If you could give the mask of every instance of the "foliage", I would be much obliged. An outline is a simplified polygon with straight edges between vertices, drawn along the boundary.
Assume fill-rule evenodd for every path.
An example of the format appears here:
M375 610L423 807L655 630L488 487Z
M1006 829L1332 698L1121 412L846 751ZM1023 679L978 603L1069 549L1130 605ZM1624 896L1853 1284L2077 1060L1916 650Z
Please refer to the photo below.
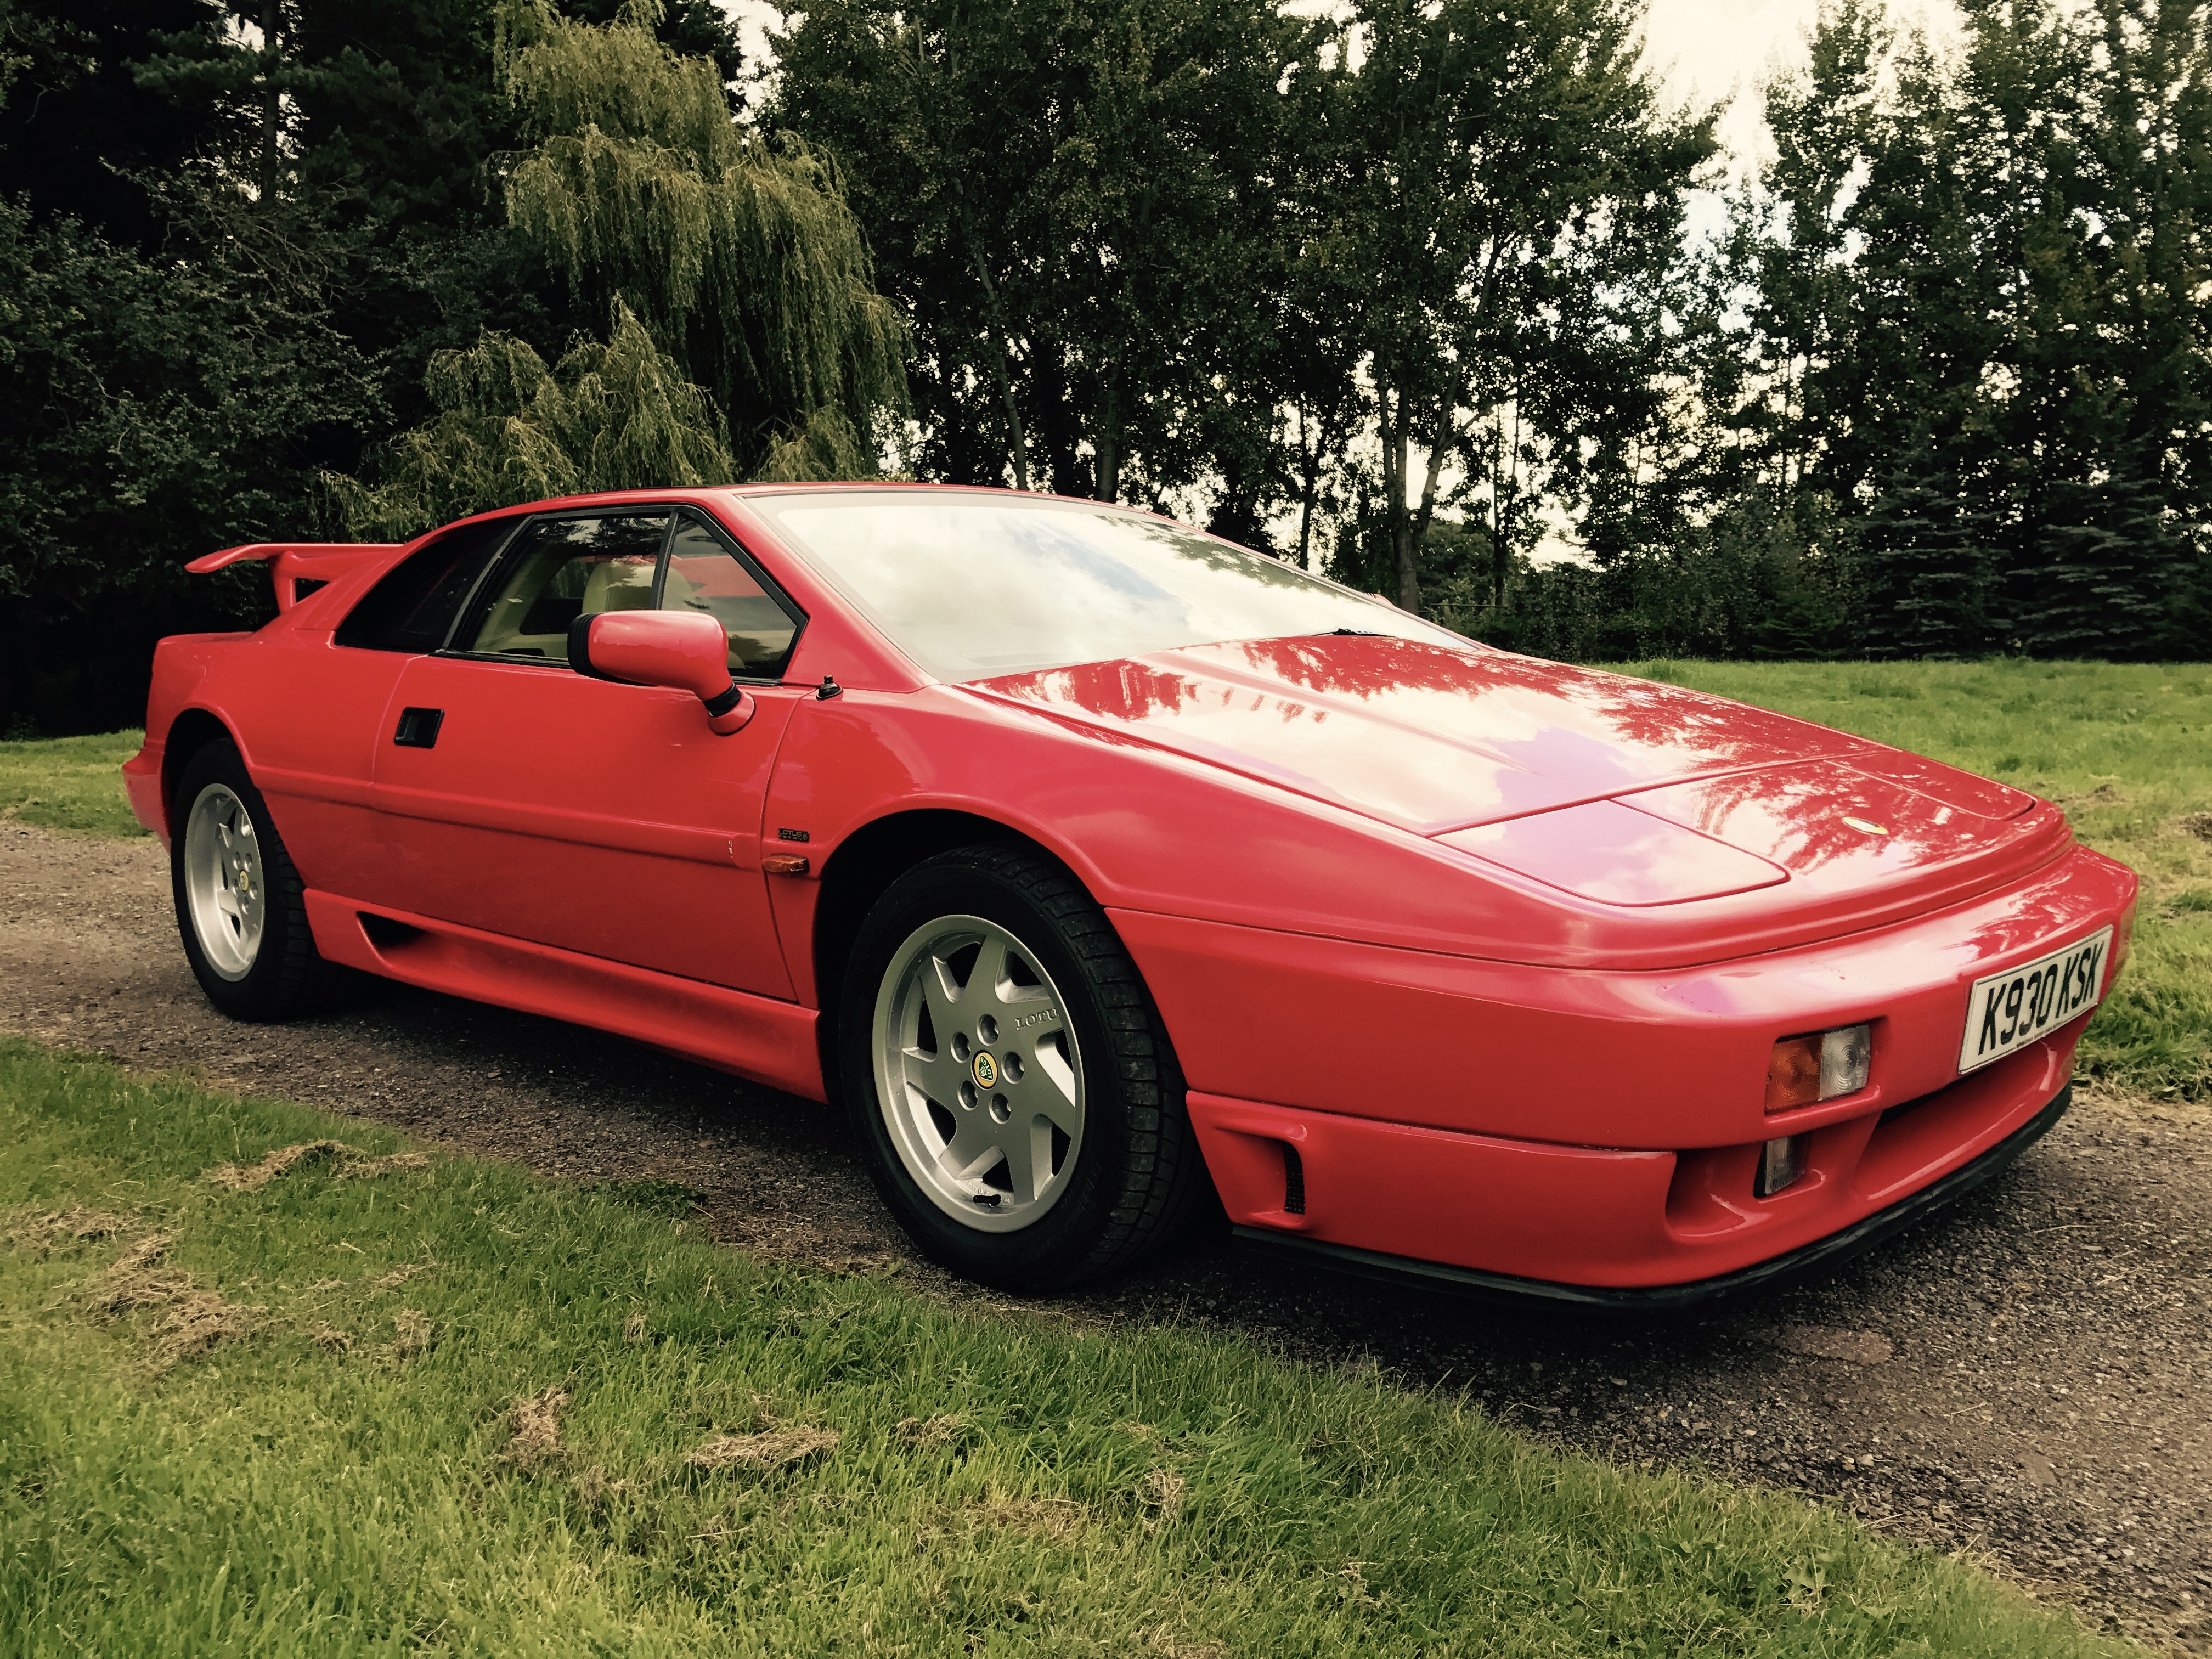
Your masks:
M736 477L718 414L704 390L687 380L623 301L617 299L607 343L579 339L550 370L526 343L488 331L473 348L441 352L428 365L428 388L440 412L432 422L400 435L381 458L382 482L371 487L343 475L326 475L340 519L356 540L404 540L455 519L501 506L596 490L727 483Z
M47 731L107 729L139 715L153 638L183 629L232 625L265 614L265 583L183 578L182 562L229 542L328 533L325 473L355 471L362 454L438 413L424 384L432 357L473 347L489 327L554 362L579 330L605 326L608 301L574 295L505 229L499 215L493 159L522 140L495 76L489 0L123 0L94 9L58 0L12 0L0 10L0 267L1 488L10 509L0 556L0 727L27 720ZM735 33L708 0L684 0L658 21L658 39L737 72Z
M1442 1652L2082 1656L2124 1651L1957 1559L1886 1539L1798 1498L1561 1454L1498 1425L1467 1401L1403 1391L1374 1373L1316 1371L1202 1331L1097 1328L746 1257L611 1194L556 1184L514 1166L448 1158L364 1179L368 1159L302 1163L255 1192L228 1192L201 1172L326 1137L381 1155L399 1144L385 1130L11 1044L0 1046L0 1200L15 1238L0 1258L11 1336L0 1366L0 1639L14 1653L373 1654L433 1644L470 1654L1127 1651L1401 1655ZM102 1319L89 1291L157 1227L172 1242L147 1296L203 1294L234 1304L234 1335L197 1359L161 1352L161 1308ZM781 1432L812 1454L774 1468L686 1468L686 1456L717 1437Z
M1437 617L1461 632L1516 650L1576 662L1673 655L1760 659L1830 658L1842 653L1864 605L1858 562L1832 523L1818 518L1816 500L1796 504L1811 522L1775 512L1756 499L1685 535L1679 544L1624 555L1602 566L1564 564L1540 569L1521 559L1510 573L1503 602L1495 599L1487 576L1455 575L1440 593Z
M914 324L920 465L933 477L1140 501L1208 477L1219 483L1219 516L1254 537L1277 494L1277 406L1292 397L1279 349L1305 337L1286 325L1285 283L1313 180L1304 164L1326 88L1316 57L1325 27L1285 16L1266 0L1112 0L1085 7L828 0L779 37L780 87L769 118L834 153L893 296Z
M653 35L659 0L627 0L611 23L597 27L559 18L543 0L498 0L495 64L501 87L533 149L513 159L504 180L508 224L580 293L617 300L640 316L688 376L706 386L727 420L741 463L751 464L774 443L805 433L810 446L845 444L844 461L872 471L848 434L870 433L903 404L904 325L872 287L866 245L832 171L802 143L734 125L714 64L678 57Z
M386 526L499 498L540 477L839 478L880 469L1145 502L1547 650L2187 658L2212 637L2212 255L2203 227L2212 150L2212 0L2033 0L1966 5L1955 47L1897 31L1881 0L1827 0L1802 65L1759 88L1772 157L1731 191L1725 234L1693 242L1685 209L1712 155L1711 112L1664 105L1634 45L1646 0L1366 1L1316 16L1273 0L825 1L790 15L768 106L745 107L733 25L707 0L0 0L0 486L12 514L0 542L0 721L88 730L135 718L153 635L259 615L250 583L183 583L176 567L227 540L329 533L341 502ZM460 398L453 366L500 358L532 386L580 385L579 340L629 364L647 360L605 332L619 301L652 343L653 372L599 381L647 404L589 428L623 435L628 459L546 449L582 417L494 428L523 404Z
M1445 465L1456 461L1487 495L1493 596L1503 598L1506 550L1540 495L1554 453L1577 445L1585 413L1638 393L1654 367L1641 347L1654 279L1673 262L1680 242L1684 195L1714 149L1711 118L1667 113L1641 58L1638 9L1614 0L1546 0L1504 10L1477 0L1366 0L1354 13L1368 49L1352 80L1347 147L1354 155L1342 231L1372 282L1362 326L1382 459L1375 500L1395 551L1393 598L1410 611L1423 606L1414 551L1436 510ZM1416 448L1426 464L1415 484Z
M161 91L138 84L136 65L177 38L212 29L217 12L206 0L110 0L91 6L71 0L7 0L0 7L0 202L24 204L41 216L68 215L102 238L144 252L158 246L167 228L148 198L144 180L183 167L215 137L204 110L182 111Z
M2100 0L2080 9L2034 3L1968 8L1965 46L1954 57L1891 33L1874 0L1838 0L1814 33L1810 70L1780 77L1766 89L1767 120L1780 149L1761 198L1744 203L1733 258L1752 301L1746 404L1735 412L1746 488L1824 497L1852 522L1868 590L1858 647L1880 655L1971 654L1989 649L2129 657L2200 653L2211 414L2203 287L2212 264L2204 223L2212 183L2212 49L2205 7L2189 0Z
M142 709L145 658L155 633L247 615L264 601L234 583L188 589L179 555L297 531L313 477L380 409L374 370L332 324L325 272L286 224L234 225L181 191L161 202L172 234L167 257L157 259L106 240L70 219L39 223L21 205L0 205L0 672L8 707L64 729L87 714L112 728Z

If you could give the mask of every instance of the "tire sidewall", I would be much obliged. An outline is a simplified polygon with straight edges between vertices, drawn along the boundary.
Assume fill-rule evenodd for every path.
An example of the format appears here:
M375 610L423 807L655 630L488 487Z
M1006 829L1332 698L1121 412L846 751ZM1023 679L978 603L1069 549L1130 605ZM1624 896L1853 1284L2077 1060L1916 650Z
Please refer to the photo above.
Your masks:
M918 866L894 883L865 921L848 963L840 1006L838 1051L847 1109L879 1190L897 1218L931 1255L965 1276L1007 1289L1032 1290L1062 1282L1078 1273L1096 1248L1117 1201L1116 1181L1128 1134L1129 1114L1098 991L1054 921L1015 884L956 854ZM986 1233L963 1226L926 1195L897 1153L881 1106L874 1050L874 1014L882 977L900 945L918 928L940 917L976 915L1006 927L1030 950L1054 982L1073 1031L1083 1072L1085 1119L1076 1168L1063 1195L1032 1224L1015 1231Z
M305 921L289 861L261 793L254 785L235 744L221 738L202 746L185 765L173 805L171 855L173 898L185 951L195 976L207 997L222 1012L237 1019L261 1020L281 1017L292 1000L285 972L289 933ZM186 883L185 836L192 810L204 789L215 783L227 787L239 798L251 817L262 858L265 905L263 932L253 965L241 979L228 980L210 966L192 919Z

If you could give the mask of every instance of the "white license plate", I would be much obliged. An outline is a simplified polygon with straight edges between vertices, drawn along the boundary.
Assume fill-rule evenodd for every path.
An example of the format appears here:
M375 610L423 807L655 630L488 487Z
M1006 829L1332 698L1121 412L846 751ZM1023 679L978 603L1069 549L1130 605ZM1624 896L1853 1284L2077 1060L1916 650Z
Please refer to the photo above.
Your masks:
M2061 948L2026 964L1976 981L1972 988L1958 1067L1962 1073L1991 1062L2029 1043L2094 1006L2101 999L2113 930L2109 926L2095 934Z

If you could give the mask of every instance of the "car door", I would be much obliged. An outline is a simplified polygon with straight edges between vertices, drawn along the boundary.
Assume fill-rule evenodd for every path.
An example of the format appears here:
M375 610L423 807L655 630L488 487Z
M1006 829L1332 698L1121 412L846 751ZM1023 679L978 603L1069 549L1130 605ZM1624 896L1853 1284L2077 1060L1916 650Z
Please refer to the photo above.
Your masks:
M775 685L805 620L720 528L690 509L628 506L535 517L514 538L448 648L407 665L376 763L374 799L398 855L386 903L422 916L775 997L793 997L760 870L762 812L769 770L799 690ZM698 609L721 619L731 638L732 672L754 693L758 712L736 735L714 734L696 696L586 678L567 665L567 626L578 614L646 607Z
M370 799L375 763L389 709L409 659L442 646L477 582L520 519L513 517L464 523L429 539L380 579L329 635L300 636L264 687L244 724L255 778L281 828L289 855L308 886L343 896L362 896L386 884L388 848Z

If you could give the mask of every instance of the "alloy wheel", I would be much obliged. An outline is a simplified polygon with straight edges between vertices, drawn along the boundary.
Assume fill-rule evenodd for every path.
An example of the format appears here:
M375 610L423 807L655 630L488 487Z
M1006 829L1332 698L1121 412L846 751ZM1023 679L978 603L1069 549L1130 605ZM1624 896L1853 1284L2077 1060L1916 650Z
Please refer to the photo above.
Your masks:
M257 961L264 931L267 896L262 859L251 814L241 798L226 785L212 782L202 789L192 805L185 827L183 860L185 896L195 935L210 969L225 981L245 980Z
M1082 1063L1064 1000L1034 953L1006 927L977 915L939 917L915 930L892 954L879 982L872 1032L878 1097L893 1146L908 1173L939 1210L979 1232L1010 1232L1034 1223L1066 1192L1081 1150L1085 1118Z

